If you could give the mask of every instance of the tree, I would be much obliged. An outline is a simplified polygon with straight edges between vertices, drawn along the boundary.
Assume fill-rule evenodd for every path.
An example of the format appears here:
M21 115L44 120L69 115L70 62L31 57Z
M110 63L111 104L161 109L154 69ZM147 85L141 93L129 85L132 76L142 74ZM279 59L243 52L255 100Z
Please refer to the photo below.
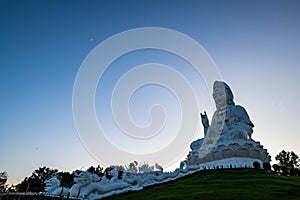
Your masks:
M131 162L128 166L125 166L126 170L132 173L137 173L138 171L138 167L137 169L138 163L137 161L133 161L135 162Z
M16 190L19 192L40 192L44 190L44 188L40 179L31 177L25 177L23 181L19 184L16 186Z
M264 170L267 171L271 171L271 167L270 163L266 162L264 162L263 165Z
M9 188L8 187L6 191L11 192L16 192L16 185L12 184Z
M281 171L280 170L280 166L276 164L273 164L272 166L274 171L277 172Z
M27 188L30 184L29 183L28 177L25 177L22 182L16 185L16 191L19 192L26 192Z
M290 176L296 176L298 172L299 169L295 168L294 168L290 170L289 173Z
M51 178L57 174L58 170L56 169L51 169L47 167L43 166L45 167L40 167L33 172L31 176L33 178L37 178L41 180L43 182L44 182L48 179Z
M299 176L300 178L300 169L298 169L297 172L297 176Z
M17 191L20 192L40 192L44 191L45 187L45 181L50 178L51 178L57 174L58 170L56 169L52 169L45 167L41 167L37 169L36 169L29 178L27 177L25 177L23 181L21 183L16 186Z
M58 172L56 176L57 176L57 177L60 181L62 187L71 187L74 183L74 176L73 172L71 175L69 172Z
M139 167L139 172L142 173L148 173L153 171L154 170L154 166L151 166L147 163L145 163L140 166Z
M287 176L289 173L289 171L287 167L286 166L282 166L281 168L282 174L283 175Z
M299 167L299 156L292 151L290 153L289 151L287 152L283 150L277 155L276 155L275 159L279 161L279 165L282 166L284 166L288 168L289 169L291 169Z
M99 164L96 168L92 166L87 169L87 171L91 173L96 174L100 177L101 177L105 174L101 171L103 171L103 169Z
M7 172L0 172L0 193L1 193L5 192L7 179L8 179L8 175Z
M281 169L283 174L289 174L293 175L296 168L297 170L299 166L299 156L292 151L290 153L289 151L287 152L283 150L277 155L276 155L275 159L279 161L279 165Z

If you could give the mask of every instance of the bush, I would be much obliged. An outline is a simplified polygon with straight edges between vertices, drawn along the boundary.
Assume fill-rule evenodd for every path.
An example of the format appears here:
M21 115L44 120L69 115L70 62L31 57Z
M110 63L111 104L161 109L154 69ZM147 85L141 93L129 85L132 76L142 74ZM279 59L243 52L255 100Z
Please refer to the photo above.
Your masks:
M282 174L283 175L287 176L289 173L288 168L284 166L282 168L281 166Z
M300 178L300 169L298 169L297 172L297 176L299 176Z
M275 164L272 166L274 171L277 172L279 172L280 168L278 164Z
M253 161L253 165L254 169L258 169L256 170L260 169L260 165L259 162L255 161L254 163Z
M270 163L266 162L264 162L263 165L264 170L267 171L271 171L271 167Z
M298 169L294 168L290 169L289 175L292 176L296 176L298 172Z

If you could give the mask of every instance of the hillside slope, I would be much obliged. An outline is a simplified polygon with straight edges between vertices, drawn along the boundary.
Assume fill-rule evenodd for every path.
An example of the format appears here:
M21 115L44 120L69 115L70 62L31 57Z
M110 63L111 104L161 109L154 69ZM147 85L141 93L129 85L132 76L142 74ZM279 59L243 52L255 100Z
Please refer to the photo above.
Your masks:
M149 187L141 191L128 193L106 198L110 200L129 199L157 200L158 199L202 199L206 200L225 199L268 199L278 199L283 200L292 199L290 200L300 199L300 177L293 177L279 176L275 174L266 172L262 170L246 169L227 169L229 170L202 171L168 183Z

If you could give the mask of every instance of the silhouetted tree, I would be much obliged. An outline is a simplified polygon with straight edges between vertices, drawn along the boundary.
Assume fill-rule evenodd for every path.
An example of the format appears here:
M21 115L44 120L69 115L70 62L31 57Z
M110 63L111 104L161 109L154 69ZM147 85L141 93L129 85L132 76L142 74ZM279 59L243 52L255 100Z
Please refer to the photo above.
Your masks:
M131 162L127 167L126 165L126 170L132 172L133 173L137 173L138 171L138 167L137 169L138 163L137 161L133 161L135 162Z
M105 174L102 172L103 170L102 166L101 168L99 164L96 168L92 166L87 169L87 171L89 171L91 173L96 174L100 177L101 177Z
M300 169L298 169L297 172L297 176L299 176L300 178Z
M138 167L140 173L148 173L153 171L154 170L154 166L151 166L147 163L145 163L141 165Z
M11 192L16 192L16 185L12 184L6 191Z
M35 177L36 178L30 177L25 177L23 181L15 187L18 192L39 192L44 191L44 186L41 180Z
M280 170L280 166L276 164L272 164L274 165L272 166L274 171L277 172L281 171Z
M45 181L50 178L56 175L58 171L57 169L52 169L45 167L41 167L37 169L36 169L29 178L27 177L25 177L23 181L19 184L16 187L17 191L20 192L40 192L44 191L45 187Z
M43 180L37 177L29 177L29 184L27 189L26 192L30 191L31 192L39 192L44 191L45 185L46 184L42 181Z
M33 178L37 178L41 180L43 182L44 182L48 179L56 175L58 171L57 169L51 169L47 167L43 166L45 167L40 167L33 172L31 176Z
M271 171L271 167L270 163L266 162L264 162L263 165L264 170L267 171Z
M28 177L25 177L22 182L16 185L16 191L21 192L26 192L28 185L29 187L29 182Z
M283 175L296 175L299 165L299 156L292 151L291 152L283 150L277 155L276 155L275 159L279 161L279 163L278 164L280 168Z
M1 193L5 192L7 179L8 179L8 175L7 172L0 172L0 193Z
M275 159L279 161L279 165L281 166L285 166L287 169L291 169L299 167L299 156L292 151L290 153L289 151L287 152L283 150L277 155L276 155Z
M62 187L71 187L74 183L74 176L73 172L72 174L68 172L58 172L56 176L57 176L57 177L60 181Z
M283 166L281 167L282 175L286 175L285 176L289 174L289 171L287 167L285 166Z
M289 175L292 176L296 176L298 172L298 169L296 168L292 168L291 170L290 168Z

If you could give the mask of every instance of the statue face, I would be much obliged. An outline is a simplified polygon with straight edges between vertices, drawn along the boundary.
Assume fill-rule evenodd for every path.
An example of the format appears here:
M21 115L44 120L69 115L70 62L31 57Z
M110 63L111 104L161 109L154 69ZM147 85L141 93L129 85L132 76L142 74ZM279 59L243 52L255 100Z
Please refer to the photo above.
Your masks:
M225 90L219 89L220 90L215 90L213 93L213 97L217 108L221 108L225 106L226 106L226 94Z
M116 168L108 172L109 175L114 177L118 176L118 170Z
M59 187L60 183L60 181L55 177L52 178L47 180L46 181L46 188L48 188Z
M75 177L75 182L79 183L83 185L87 185L87 184L91 183L91 181L90 174L86 172L82 172L78 175L80 176Z

